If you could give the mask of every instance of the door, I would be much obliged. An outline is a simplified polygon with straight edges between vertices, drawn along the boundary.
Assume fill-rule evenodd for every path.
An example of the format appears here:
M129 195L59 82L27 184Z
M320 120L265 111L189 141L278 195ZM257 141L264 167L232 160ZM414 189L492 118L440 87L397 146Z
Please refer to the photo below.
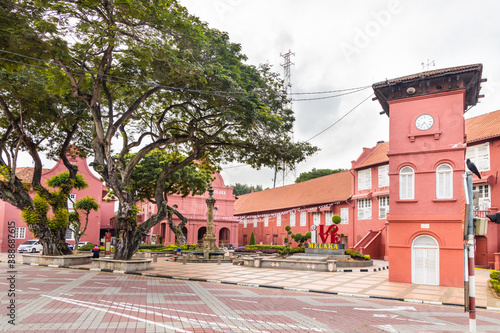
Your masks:
M488 265L487 241L487 240L485 236L476 236L476 249L475 254L476 262L476 266L483 266L487 267Z
M423 235L415 238L412 244L412 283L416 284L439 285L439 247L437 241L431 236L427 235Z

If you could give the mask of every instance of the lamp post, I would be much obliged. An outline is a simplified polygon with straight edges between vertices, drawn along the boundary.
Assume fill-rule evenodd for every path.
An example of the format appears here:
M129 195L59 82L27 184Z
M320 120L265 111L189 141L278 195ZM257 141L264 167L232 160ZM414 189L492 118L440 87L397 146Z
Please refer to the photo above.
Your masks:
M214 233L214 227L213 223L214 219L214 207L216 200L213 196L213 189L211 185L209 188L209 196L206 200L207 206L207 230L203 238L203 247L204 259L210 259L210 252L216 252L218 249L216 245L216 237Z

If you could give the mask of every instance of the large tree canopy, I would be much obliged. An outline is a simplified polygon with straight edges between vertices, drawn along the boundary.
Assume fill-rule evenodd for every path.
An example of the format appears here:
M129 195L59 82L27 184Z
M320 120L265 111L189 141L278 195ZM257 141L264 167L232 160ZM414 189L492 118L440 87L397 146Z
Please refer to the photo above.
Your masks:
M313 168L311 171L299 173L301 174L296 178L295 183L298 183L317 178L336 173L341 172L347 170L345 169L319 169Z
M257 168L264 166L276 167L297 163L317 150L306 142L293 142L290 132L294 121L293 112L286 108L287 97L281 80L266 64L258 67L248 65L239 45L230 42L227 34L211 28L191 15L175 1L144 0L128 1L94 0L72 1L26 1L15 1L16 13L22 13L32 36L26 39L19 28L12 31L23 44L15 53L29 56L30 66L38 59L47 59L51 62L40 61L37 65L58 76L63 72L65 79L59 81L61 90L71 95L70 102L74 109L72 114L77 115L82 103L92 120L92 131L88 132L94 156L93 166L120 202L116 222L118 243L115 249L115 259L130 258L140 243L143 234L167 216L168 208L165 188L170 184L169 177L198 159L214 165L235 161L247 163ZM135 221L135 203L139 195L131 186L135 169L146 156L155 149L181 153L184 157L163 165L154 183L154 200L158 206L158 213L139 225ZM28 59L12 53L11 60L26 63Z

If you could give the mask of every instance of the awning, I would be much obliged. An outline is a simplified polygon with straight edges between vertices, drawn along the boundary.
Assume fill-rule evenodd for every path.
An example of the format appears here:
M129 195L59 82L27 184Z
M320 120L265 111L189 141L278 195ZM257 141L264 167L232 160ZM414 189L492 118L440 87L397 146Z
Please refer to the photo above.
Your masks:
M365 193L362 193L354 195L352 197L353 200L363 199L368 198L372 198L373 194L373 192L369 192Z
M374 196L376 197L381 196L385 196L389 195L389 190L385 190L383 191L374 192L373 195Z
M475 179L473 180L473 184L476 184L487 183L491 185L494 185L495 177L496 176L490 175L488 177L480 179Z

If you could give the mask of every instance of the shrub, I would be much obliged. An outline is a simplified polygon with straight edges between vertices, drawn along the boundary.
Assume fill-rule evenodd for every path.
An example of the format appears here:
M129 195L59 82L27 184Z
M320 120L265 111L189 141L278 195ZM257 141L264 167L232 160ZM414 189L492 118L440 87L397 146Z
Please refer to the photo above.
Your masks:
M371 259L370 255L364 255L364 259L366 260L370 260Z
M84 245L77 249L80 251L91 251L94 247L95 245L91 243L89 243Z
M255 245L255 239L254 232L252 232L250 238L249 245Z
M341 217L338 215L333 215L332 218L332 222L337 225L340 224L341 220Z
M494 279L498 281L499 279L499 277L500 271L492 271L490 274L490 279Z

